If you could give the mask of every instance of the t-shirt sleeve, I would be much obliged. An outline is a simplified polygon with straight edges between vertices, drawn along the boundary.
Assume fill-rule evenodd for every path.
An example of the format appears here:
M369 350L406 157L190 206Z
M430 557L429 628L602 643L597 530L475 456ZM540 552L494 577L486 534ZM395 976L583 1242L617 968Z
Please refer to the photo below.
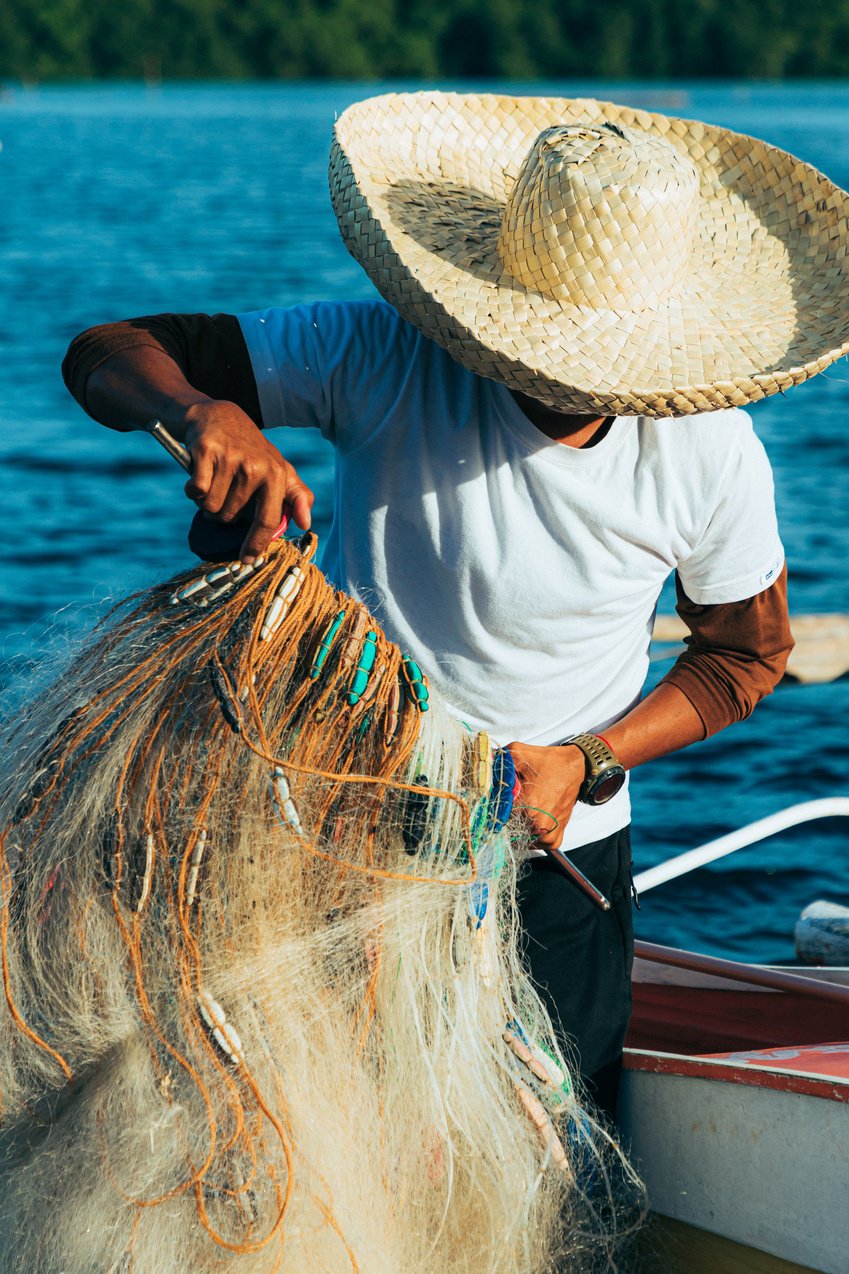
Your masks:
M341 447L355 445L359 431L383 418L396 397L418 335L386 302L321 302L238 315L256 380L265 427L285 426L318 428L325 437Z
M700 606L734 602L755 596L771 585L778 577L784 564L784 550L779 535L775 508L773 475L764 447L756 435L748 416L741 412L730 436L727 459L718 484L711 516L691 553L677 564L678 574L687 596Z

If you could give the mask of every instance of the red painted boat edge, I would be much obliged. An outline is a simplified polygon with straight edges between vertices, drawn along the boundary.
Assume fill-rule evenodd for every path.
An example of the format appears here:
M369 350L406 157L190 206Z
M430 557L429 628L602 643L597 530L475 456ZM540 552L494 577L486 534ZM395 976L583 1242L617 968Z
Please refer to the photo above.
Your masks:
M622 1067L627 1070L732 1083L790 1093L796 1093L849 1104L849 1080L788 1070L773 1070L714 1059L625 1048Z

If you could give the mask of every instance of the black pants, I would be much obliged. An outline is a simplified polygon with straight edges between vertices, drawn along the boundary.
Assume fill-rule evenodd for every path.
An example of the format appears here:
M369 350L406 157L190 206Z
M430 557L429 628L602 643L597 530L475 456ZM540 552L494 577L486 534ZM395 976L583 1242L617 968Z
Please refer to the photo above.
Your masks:
M579 1068L581 1077L596 1105L612 1119L614 1115L622 1048L631 1008L631 968L633 960L633 924L631 908L631 867L630 828L569 853L570 859L612 903L611 911L604 912L548 858L532 858L518 886L519 906L532 978Z

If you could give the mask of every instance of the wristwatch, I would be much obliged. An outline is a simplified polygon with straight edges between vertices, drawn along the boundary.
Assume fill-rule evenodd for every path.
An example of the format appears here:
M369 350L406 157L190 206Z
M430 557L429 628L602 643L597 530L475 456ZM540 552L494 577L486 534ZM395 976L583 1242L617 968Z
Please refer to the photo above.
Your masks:
M578 747L586 758L586 775L578 793L578 800L589 805L596 806L606 803L619 792L625 781L625 770L604 738L594 734L580 734L566 741L570 745Z

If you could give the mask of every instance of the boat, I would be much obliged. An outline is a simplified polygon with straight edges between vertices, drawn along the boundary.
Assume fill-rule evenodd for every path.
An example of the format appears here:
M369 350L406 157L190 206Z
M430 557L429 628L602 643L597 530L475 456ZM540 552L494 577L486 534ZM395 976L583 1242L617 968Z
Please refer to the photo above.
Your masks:
M849 1259L849 966L834 963L843 952L849 909L819 900L803 912L796 930L797 948L816 963L792 968L749 964L637 941L632 981L634 1006L625 1048L618 1117L626 1146L646 1182L653 1219L644 1236L643 1270L650 1274L810 1274L848 1274ZM636 875L641 893L801 822L849 814L849 798L833 797L793 805Z

